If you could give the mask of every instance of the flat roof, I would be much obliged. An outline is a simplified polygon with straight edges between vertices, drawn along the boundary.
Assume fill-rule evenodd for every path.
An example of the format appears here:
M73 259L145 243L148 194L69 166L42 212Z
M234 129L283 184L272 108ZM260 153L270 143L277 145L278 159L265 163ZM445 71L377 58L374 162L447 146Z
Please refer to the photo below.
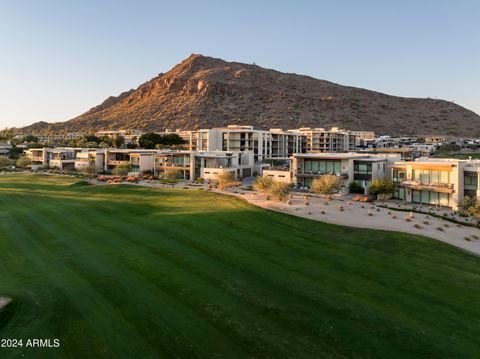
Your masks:
M322 152L324 153L315 153L297 154L293 154L292 158L293 157L308 158L312 158L337 159L360 159L360 158L364 159L368 159L370 158L368 154L348 153L328 153Z

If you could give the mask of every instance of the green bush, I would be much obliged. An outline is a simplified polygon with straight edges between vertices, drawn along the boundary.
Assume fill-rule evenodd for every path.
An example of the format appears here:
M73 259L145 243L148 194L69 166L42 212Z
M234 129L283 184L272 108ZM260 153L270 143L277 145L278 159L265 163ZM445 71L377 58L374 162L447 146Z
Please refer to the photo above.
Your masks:
M349 191L350 193L363 194L364 192L364 187L362 186L358 183L353 181L349 185Z

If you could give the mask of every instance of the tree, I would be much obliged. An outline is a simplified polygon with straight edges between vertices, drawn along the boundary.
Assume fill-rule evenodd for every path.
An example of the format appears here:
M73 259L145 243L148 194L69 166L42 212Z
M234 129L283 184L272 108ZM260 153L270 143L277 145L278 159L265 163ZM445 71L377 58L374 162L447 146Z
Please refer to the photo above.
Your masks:
M162 136L158 134L153 132L149 132L149 133L142 134L139 139L139 143L140 147L147 149L154 149L157 144L162 144Z
M216 184L218 188L223 189L230 187L237 186L241 184L235 180L235 176L233 172L228 171L223 173L216 176Z
M369 188L369 193L374 196L383 195L391 195L395 192L396 188L396 186L394 182L389 178L384 177L386 178L377 178L373 180L370 187Z
M17 159L16 164L16 166L20 168L24 168L24 169L30 166L31 166L31 159L25 156L21 156L21 157Z
M83 141L86 143L90 142L94 142L98 144L97 145L101 142L102 142L102 139L94 135L87 135L83 137Z
M174 133L170 134L167 134L163 136L162 135L162 140L161 144L168 146L172 146L184 144L185 142L178 134Z
M123 136L118 135L114 138L113 143L116 148L120 148L121 147L125 144L125 140Z
M122 164L117 166L112 170L112 174L118 176L126 176L130 170L130 165L126 164Z
M23 143L24 142L33 143L38 143L38 137L31 135L27 135L22 138Z
M330 175L323 175L323 176L313 179L310 190L312 193L316 193L320 194L329 195L339 192L342 184L342 177L338 176Z

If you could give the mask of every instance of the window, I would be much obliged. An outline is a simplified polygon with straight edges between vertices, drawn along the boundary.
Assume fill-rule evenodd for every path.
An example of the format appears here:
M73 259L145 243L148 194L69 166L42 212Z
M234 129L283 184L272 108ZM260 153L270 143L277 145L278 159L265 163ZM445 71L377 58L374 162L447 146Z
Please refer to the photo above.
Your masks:
M476 190L478 187L478 177L477 173L471 172L465 172L464 179L464 183L465 189L467 189Z
M339 172L341 171L341 162L339 161L325 160L305 160L304 166L305 170L305 172L324 173L328 173Z
M356 162L354 165L354 174L371 174L372 172L372 164L368 163L362 163Z

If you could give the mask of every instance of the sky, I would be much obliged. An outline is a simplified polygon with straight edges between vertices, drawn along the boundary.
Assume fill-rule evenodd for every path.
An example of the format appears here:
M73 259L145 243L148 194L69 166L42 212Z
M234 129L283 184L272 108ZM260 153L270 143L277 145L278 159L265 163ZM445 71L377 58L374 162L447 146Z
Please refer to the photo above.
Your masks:
M191 54L196 53L306 75L346 85L361 87L400 96L442 98L464 106L480 114L480 0L333 0L221 1L71 0L0 0L0 128L18 127L40 121L54 122L71 119L103 101L107 97L136 87L161 72L165 72Z

